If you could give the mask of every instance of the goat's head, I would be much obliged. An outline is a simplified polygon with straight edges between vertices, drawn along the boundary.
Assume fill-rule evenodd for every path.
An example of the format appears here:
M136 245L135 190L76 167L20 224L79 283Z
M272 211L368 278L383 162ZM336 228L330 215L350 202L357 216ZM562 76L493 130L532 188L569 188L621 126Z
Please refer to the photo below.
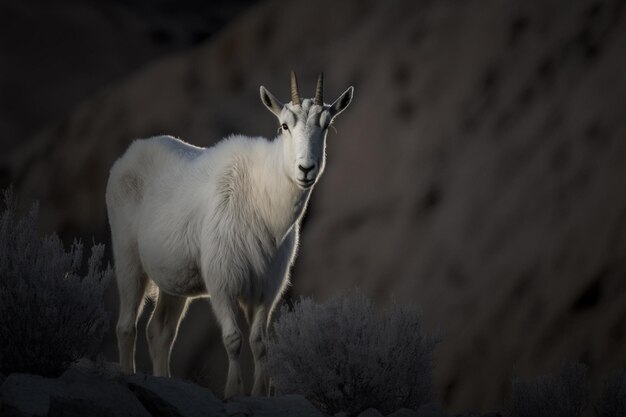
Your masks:
M260 86L260 93L263 104L278 118L280 135L278 139L283 141L286 168L287 174L300 188L305 189L312 187L323 171L325 164L325 146L327 131L336 116L346 109L352 100L354 88L350 87L336 100L330 105L325 104L323 98L323 74L319 74L314 99L300 99L295 73L291 71L291 102L284 104L277 99L264 87Z

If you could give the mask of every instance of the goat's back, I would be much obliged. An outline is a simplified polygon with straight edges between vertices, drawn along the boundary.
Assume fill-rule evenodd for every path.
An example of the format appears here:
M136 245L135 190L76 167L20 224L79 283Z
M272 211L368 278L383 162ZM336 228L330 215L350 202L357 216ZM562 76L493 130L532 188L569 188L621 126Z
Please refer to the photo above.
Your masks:
M146 192L147 192L166 175L175 175L185 168L186 164L201 155L203 148L196 147L169 136L160 136L147 139L135 140L126 151L114 164L111 169L106 192L107 206L116 207L127 205L135 206L142 202Z
M114 164L111 169L106 190L106 198L107 208L112 229L116 228L120 222L124 224L119 226L132 229L147 197L162 193L167 187L167 182L181 175L189 163L202 154L203 149L186 143L170 136L160 136L151 138L135 140L126 151Z

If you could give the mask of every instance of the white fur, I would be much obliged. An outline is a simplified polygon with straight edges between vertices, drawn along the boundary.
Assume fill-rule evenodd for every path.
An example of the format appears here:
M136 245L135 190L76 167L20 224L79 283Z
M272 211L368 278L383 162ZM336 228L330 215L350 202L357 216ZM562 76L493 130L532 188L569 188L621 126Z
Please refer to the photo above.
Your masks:
M225 392L226 397L243 394L239 356L242 343L242 334L236 322L236 305L242 307L251 326L250 342L255 361L254 394L267 393L267 380L263 371L264 348L263 337L273 309L289 281L289 269L294 260L298 244L299 224L314 184L324 169L326 131L331 120L349 104L352 94L351 88L331 106L320 106L307 99L300 105L282 104L261 87L262 100L288 128L272 141L262 138L232 136L209 148L199 148L167 135L134 142L112 168L107 186L106 195L120 300L120 312L117 327L120 362L124 372L131 373L135 371L134 358L137 318L141 311L148 286L153 283L158 290L156 306L147 328L147 334L155 375L169 376L169 357L179 324L190 298L210 296L229 359L229 369ZM297 166L312 167L308 173Z

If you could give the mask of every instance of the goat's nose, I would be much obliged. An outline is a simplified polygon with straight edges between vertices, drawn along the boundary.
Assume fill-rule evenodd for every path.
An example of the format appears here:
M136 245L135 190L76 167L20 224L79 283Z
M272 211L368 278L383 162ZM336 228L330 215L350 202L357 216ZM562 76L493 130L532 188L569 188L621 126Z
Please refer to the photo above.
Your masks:
M306 167L301 166L303 165L298 165L298 167L304 174L306 178L307 173L315 168L315 164L310 165L312 166Z

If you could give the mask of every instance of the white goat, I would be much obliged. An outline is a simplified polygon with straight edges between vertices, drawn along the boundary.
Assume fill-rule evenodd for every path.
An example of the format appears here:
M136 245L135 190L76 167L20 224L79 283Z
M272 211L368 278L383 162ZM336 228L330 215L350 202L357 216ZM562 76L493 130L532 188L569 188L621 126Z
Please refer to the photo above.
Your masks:
M274 307L289 281L289 269L294 260L298 244L299 224L313 187L325 167L325 146L327 130L333 119L351 103L354 87L349 88L331 106L323 103L323 73L318 79L315 98L300 100L295 75L291 72L291 103L283 104L261 85L260 92L262 102L279 120L281 133L273 140L232 135L210 148L195 147L169 135L134 141L112 167L106 190L106 197L120 300L120 310L117 328L118 346L122 370L126 373L135 372L136 323L142 309L147 288L152 281L158 290L156 305L147 327L147 334L154 376L170 376L169 363L171 348L190 298L210 296L216 317L221 327L223 342L229 358L229 368L225 391L225 397L244 394L239 359L243 336L236 322L237 303L242 308L251 327L249 340L255 363L253 395L267 394L268 384L263 368L265 353L263 338Z

